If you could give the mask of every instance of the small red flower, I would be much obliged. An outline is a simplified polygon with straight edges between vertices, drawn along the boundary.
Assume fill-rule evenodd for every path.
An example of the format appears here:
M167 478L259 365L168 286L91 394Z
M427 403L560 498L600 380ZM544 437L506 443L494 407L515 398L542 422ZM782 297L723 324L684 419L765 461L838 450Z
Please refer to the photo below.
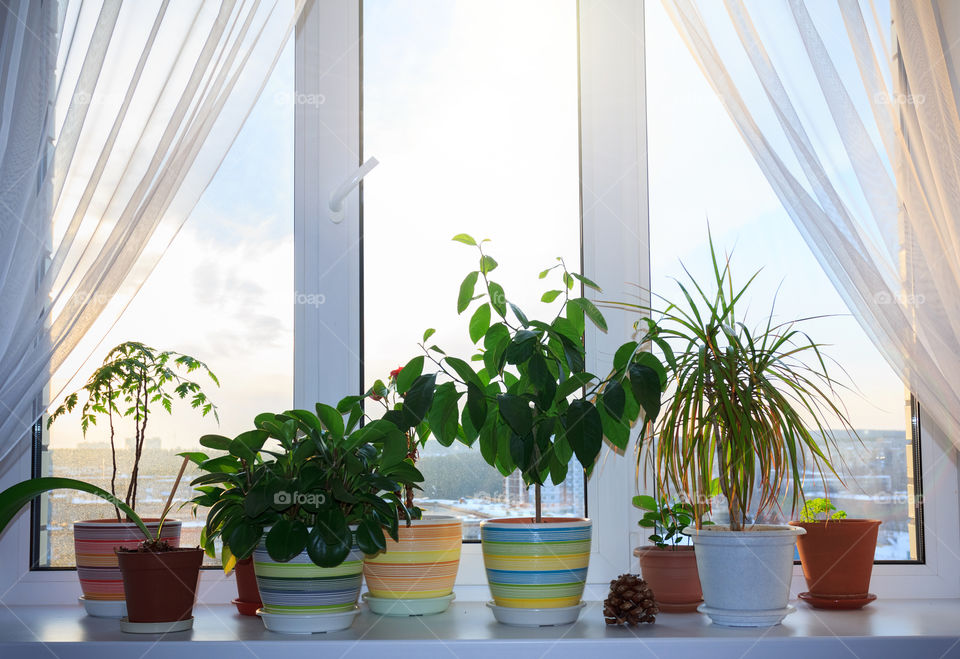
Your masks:
M390 372L390 378L392 379L396 379L396 378L400 373L402 371L403 367L399 367Z

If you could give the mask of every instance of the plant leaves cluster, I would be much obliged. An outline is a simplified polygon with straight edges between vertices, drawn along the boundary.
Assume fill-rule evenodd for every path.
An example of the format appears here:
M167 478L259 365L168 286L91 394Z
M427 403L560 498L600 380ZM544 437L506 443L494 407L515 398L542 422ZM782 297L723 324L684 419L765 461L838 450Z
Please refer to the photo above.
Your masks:
M519 469L526 484L563 483L571 458L574 454L589 474L605 439L621 450L627 447L632 426L643 413L646 422L652 422L659 414L661 393L666 384L666 371L658 359L641 348L644 340L627 342L616 352L612 370L604 377L587 372L584 336L587 319L603 332L607 327L603 316L590 299L577 295L576 288L583 286L599 290L595 283L583 275L569 271L562 260L539 274L542 280L555 273L561 286L548 289L541 298L545 303L560 302L556 316L548 320L531 319L507 297L503 286L491 278L499 264L483 250L484 242L462 233L453 239L478 249L478 268L469 272L460 285L457 306L459 314L470 312L469 334L478 351L469 360L449 355L435 345L424 349L449 379L436 386L435 397L427 415L433 435L445 446L458 439L469 446L478 443L484 460L506 476Z
M639 495L632 498L633 505L645 511L643 518L638 523L640 527L654 530L648 538L657 547L663 549L675 547L689 540L682 532L696 521L697 511L691 503L677 502L672 505L664 498L657 499L648 495ZM698 526L711 525L712 521L700 520Z
M315 411L291 410L280 414L266 413L256 416L254 429L232 438L208 434L199 439L202 446L224 452L214 457L199 452L184 454L206 472L192 482L198 493L191 503L209 509L202 539L205 549L212 555L215 539L222 539L226 562L248 558L263 537L269 555L276 561L287 562L305 550L316 566L333 567L342 563L355 543L365 555L374 555L385 549L387 535L397 541L401 511L409 520L411 513L397 494L404 486L416 486L424 478L406 454L407 437L392 421L381 419L358 426L363 416L359 395L345 398L335 408L318 402Z

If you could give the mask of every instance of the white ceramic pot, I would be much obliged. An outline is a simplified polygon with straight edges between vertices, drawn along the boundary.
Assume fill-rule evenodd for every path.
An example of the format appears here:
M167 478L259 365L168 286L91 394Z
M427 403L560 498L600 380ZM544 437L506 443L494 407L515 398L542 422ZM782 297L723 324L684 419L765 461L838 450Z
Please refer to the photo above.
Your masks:
M704 602L698 610L708 615L715 624L727 626L764 627L779 624L784 617L795 610L788 602L793 569L795 539L804 533L803 528L774 525L755 525L744 531L730 531L728 526L717 525L701 529L687 529L683 532L693 538Z

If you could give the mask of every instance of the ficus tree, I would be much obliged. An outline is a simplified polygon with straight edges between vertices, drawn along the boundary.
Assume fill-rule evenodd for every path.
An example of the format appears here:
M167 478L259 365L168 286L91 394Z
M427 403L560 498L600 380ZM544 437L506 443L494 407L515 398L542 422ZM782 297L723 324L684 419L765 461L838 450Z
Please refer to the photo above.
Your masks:
M468 273L458 289L457 313L470 313L469 334L477 352L466 359L448 354L437 345L427 345L435 330L428 329L423 336L422 350L445 376L437 386L426 416L430 431L444 445L458 439L469 446L478 443L483 459L506 476L519 469L525 484L535 486L536 522L541 520L540 487L549 481L558 485L566 479L571 456L575 456L589 475L605 439L620 450L627 448L632 425L642 416L646 425L656 419L660 409L661 394L666 384L666 371L658 359L642 348L649 335L623 344L616 352L609 372L602 376L586 371L585 328L587 320L603 331L608 330L603 315L590 300L575 293L582 285L599 291L597 284L579 273L569 271L562 259L539 274L541 281L553 276L560 284L543 292L542 302L556 304L556 315L544 320L529 317L509 299L502 285L491 278L499 263L483 249L486 242L461 233L454 240L477 249L477 267Z

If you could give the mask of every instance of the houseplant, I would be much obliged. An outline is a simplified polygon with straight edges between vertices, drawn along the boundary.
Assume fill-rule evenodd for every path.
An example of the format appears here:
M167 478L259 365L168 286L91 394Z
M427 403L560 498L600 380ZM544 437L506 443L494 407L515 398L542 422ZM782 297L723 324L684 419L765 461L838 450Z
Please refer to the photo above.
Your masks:
M220 383L204 363L190 356L170 351L158 351L140 342L125 342L113 348L79 391L69 394L62 404L49 415L47 426L76 408L81 393L87 397L79 412L83 435L100 420L108 423L112 462L110 492L116 499L118 473L116 435L119 423L126 419L133 422L133 459L123 501L131 509L137 509L139 472L149 420L156 410L172 413L175 399L189 399L190 405L205 415L218 412L199 384L185 376L196 371L204 373L216 384ZM119 507L114 506L115 518L78 521L73 524L77 570L83 594L81 600L88 614L97 616L120 617L125 615L123 583L113 549L117 547L135 548L142 538L129 516L122 520ZM175 548L179 543L181 522L168 519L162 526L162 540ZM148 517L145 522L154 533L161 529L160 519Z
M387 537L385 550L373 556L365 556L363 570L368 592L363 596L371 610L383 615L427 615L441 613L447 609L454 598L453 589L459 566L463 534L461 519L451 515L425 515L415 506L413 484L406 484L402 493L405 507L412 515L401 520L397 541ZM430 412L436 391L436 374L424 374L424 356L419 356L391 372L387 381L377 380L366 394L368 400L383 407L383 418L393 423L404 432L407 442L407 459L416 464L419 450L431 436L430 425L431 420L442 426L446 419ZM446 433L439 441L449 446L455 437Z
M695 510L689 503L677 502L672 505L664 498L657 499L648 495L633 496L633 505L646 512L638 525L653 531L648 539L654 544L636 548L633 554L639 558L642 575L652 589L660 611L666 613L695 611L702 602L702 594L693 546L683 541L689 541L682 532L694 522ZM702 526L711 522L701 521Z
M217 435L203 435L199 441L201 446L219 449L226 447L227 454L211 457L202 451L186 452L179 454L194 463L202 473L190 483L198 494L191 500L194 516L198 507L211 509L201 534L201 543L206 554L212 558L216 558L216 538L221 540L221 562L225 574L235 573L238 594L233 603L241 615L255 616L262 605L254 571L252 557L238 558L231 549L228 541L221 536L226 517L213 517L212 513L233 500L244 497L259 477L264 465L260 450L252 449L266 442L265 431L255 429L243 433L232 439Z
M798 538L798 550L809 592L800 593L799 597L815 608L832 609L858 609L875 600L876 596L868 592L871 578L880 521L867 519L849 519L844 511L838 511L828 499L817 498L807 501L802 509L800 521L790 521L791 525L803 528L807 533Z
M116 547L114 560L119 564L127 600L128 616L121 621L122 631L152 633L182 631L192 627L192 613L203 550L173 547L163 539L162 531L154 530L130 507L111 493L92 484L70 478L41 477L16 484L0 493L0 535L19 510L34 498L46 492L61 489L69 489L92 494L114 505L118 511L123 512L139 537L133 547Z
M729 508L729 524L685 530L693 539L705 604L699 608L720 625L763 626L778 624L793 608L787 606L795 537L805 532L798 526L748 523L780 510L782 496L793 509L802 498L802 478L805 468L835 473L827 454L836 444L827 428L829 418L853 432L842 410L831 398L836 384L828 372L819 346L796 327L797 322L775 323L773 310L757 328L749 329L735 311L757 275L741 287L734 286L728 259L721 263L710 239L713 279L707 291L694 280L689 287L678 281L683 302L666 304L657 321L649 321L650 330L669 347L664 351L672 386L654 430L655 442L645 442L639 455L646 455L657 477L659 489L668 497L685 499L698 513L710 507L714 479ZM827 453L818 445L813 430L825 441Z
M258 612L269 630L292 633L313 633L348 628L355 617L362 579L362 558L384 550L387 536L397 540L401 514L411 515L396 492L408 484L420 483L423 477L407 457L407 442L403 432L388 420L376 420L357 428L363 413L357 397L342 400L338 409L318 403L315 411L293 410L280 414L260 414L255 419L256 429L233 439L212 435L203 438L206 447L223 450L251 465L257 453L271 456L241 475L225 458L219 480L210 477L199 486L215 485L222 493L201 492L201 505L210 504L204 537L208 543L220 536L238 561L252 556L263 609ZM277 450L263 448L267 440L278 442ZM236 485L238 477L248 481L246 489Z
M451 381L438 385L432 409L431 431L441 439L459 435L466 444L479 443L482 458L506 477L518 468L526 485L535 487L535 516L486 520L481 524L481 539L488 581L495 602L489 604L499 622L522 625L568 624L578 618L589 559L592 525L588 518L543 518L539 489L549 478L555 485L564 482L573 455L589 475L605 438L622 450L628 444L631 425L643 410L648 421L656 418L666 374L658 360L632 340L616 351L611 372L605 378L587 372L583 340L586 318L605 331L605 319L587 298L570 296L577 282L596 289L597 285L584 276L568 271L562 259L539 275L542 280L554 272L562 282L562 288L548 290L541 299L546 303L559 302L556 316L548 321L532 320L507 298L501 285L489 278L498 264L474 238L462 233L453 239L478 249L478 268L467 275L459 290L458 313L472 308L469 337L480 349L471 361L455 358L432 346L425 351ZM458 424L458 400L465 395L466 403Z

